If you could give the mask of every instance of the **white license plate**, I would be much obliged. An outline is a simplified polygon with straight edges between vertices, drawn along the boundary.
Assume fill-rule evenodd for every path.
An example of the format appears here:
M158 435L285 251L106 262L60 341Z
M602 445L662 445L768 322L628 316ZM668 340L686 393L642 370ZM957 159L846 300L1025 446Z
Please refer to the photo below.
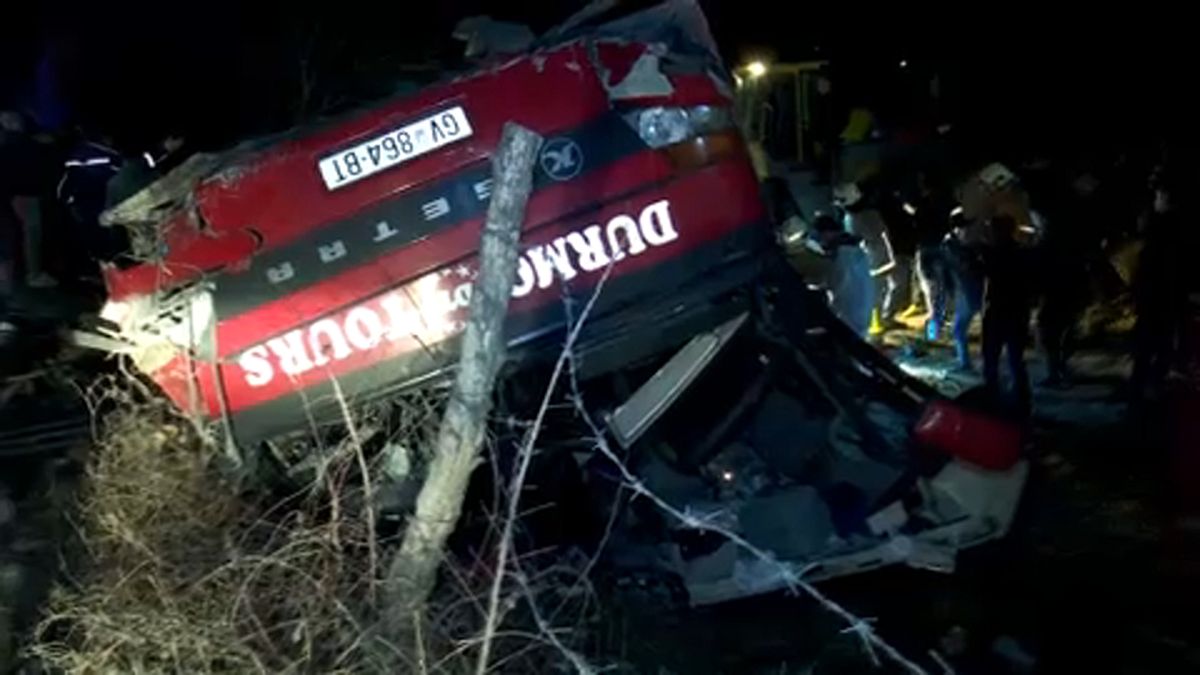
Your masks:
M462 107L456 106L379 135L353 147L342 150L319 159L318 167L328 190L335 190L437 149L472 136L473 130Z

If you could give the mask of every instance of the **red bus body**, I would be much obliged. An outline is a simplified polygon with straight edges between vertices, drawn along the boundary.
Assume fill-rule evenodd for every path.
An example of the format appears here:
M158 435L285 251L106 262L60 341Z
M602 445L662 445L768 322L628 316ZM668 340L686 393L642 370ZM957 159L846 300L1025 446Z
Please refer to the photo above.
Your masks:
M357 401L425 381L454 364L455 337L463 328L490 186L490 158L505 122L517 122L546 137L522 231L520 263L506 330L515 355L559 341L567 316L564 295L585 299L611 266L587 339L589 350L648 348L658 339L688 330L755 276L756 257L766 231L754 173L740 138L733 128L712 128L663 144L648 142L636 115L645 110L690 110L690 119L730 109L732 96L718 61L709 56L676 59L663 43L583 38L566 41L330 123L232 153L190 189L168 216L154 224L155 257L138 265L106 268L110 315L138 345L134 360L182 409L228 422L239 442L252 442L311 425L314 412L328 407L336 390ZM358 144L458 108L467 116L471 135L333 189L317 165Z

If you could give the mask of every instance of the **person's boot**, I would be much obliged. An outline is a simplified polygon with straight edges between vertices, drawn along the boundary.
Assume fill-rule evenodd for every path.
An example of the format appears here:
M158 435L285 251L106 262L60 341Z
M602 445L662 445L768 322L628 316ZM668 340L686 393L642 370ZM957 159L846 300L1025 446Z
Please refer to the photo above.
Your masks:
M931 318L925 322L924 332L926 339L931 342L935 342L939 339L941 331L941 327L939 322Z
M870 323L868 330L868 336L877 337L883 335L886 329L884 324L881 318L881 314L878 308L872 310Z

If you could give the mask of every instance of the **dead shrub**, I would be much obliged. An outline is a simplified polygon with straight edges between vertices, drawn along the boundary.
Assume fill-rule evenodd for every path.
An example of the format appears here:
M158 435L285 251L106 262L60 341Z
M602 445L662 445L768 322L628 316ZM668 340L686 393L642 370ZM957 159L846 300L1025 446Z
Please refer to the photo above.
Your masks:
M368 540L361 496L351 486L352 463L336 456L330 463L321 488L279 498L242 494L217 466L218 453L167 402L120 381L107 380L92 393L100 414L98 440L89 458L78 509L79 552L69 564L74 583L56 588L30 651L48 667L70 673L94 673L367 672L377 662L378 646L370 642L372 572L367 567Z
M378 635L378 560L396 542L376 538L362 468L370 461L369 475L383 475L384 456L364 452L349 439L325 449L315 484L296 493L268 495L241 490L220 467L222 452L166 401L127 377L106 378L89 391L96 420L96 443L90 453L75 515L79 550L67 556L67 579L56 588L27 653L52 671L76 674L147 673L395 673L397 666L414 673L471 673L484 621L492 571L485 560L464 566L444 565L444 579L409 645L386 645ZM516 583L507 584L494 670L509 672L542 672L561 662L561 649L540 635L533 597L555 610L555 623L565 621L563 589L578 594L579 582L564 584L561 569L533 567ZM427 447L442 402L426 397L391 401L403 409L383 425L376 409L360 417L375 446L401 444L418 452Z

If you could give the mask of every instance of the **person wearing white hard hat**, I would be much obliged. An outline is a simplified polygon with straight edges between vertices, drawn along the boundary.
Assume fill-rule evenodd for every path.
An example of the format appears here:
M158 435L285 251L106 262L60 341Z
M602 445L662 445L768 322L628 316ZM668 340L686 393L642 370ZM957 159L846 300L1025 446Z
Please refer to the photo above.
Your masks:
M894 304L890 297L901 284L893 276L898 270L886 223L879 210L867 203L859 187L853 183L848 183L835 188L835 199L843 210L843 226L845 231L861 239L870 267L870 273L875 289L872 305L871 333L882 333L884 321L890 318L884 310Z

